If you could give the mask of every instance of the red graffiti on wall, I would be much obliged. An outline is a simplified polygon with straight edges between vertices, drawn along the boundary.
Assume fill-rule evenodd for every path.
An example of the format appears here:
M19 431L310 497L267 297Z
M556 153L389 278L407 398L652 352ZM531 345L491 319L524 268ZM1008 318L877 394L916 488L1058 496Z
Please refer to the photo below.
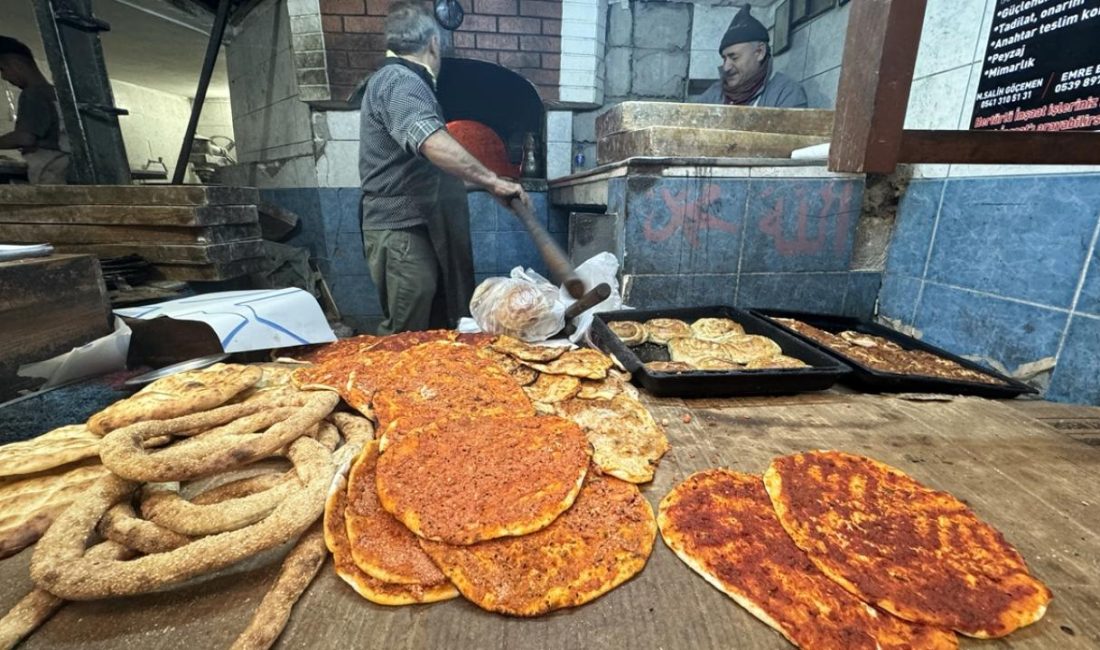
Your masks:
M651 212L645 219L643 233L646 240L656 243L664 242L680 230L691 247L696 249L700 244L700 239L703 231L716 230L732 234L737 232L738 226L720 218L717 214L719 208L716 204L721 195L721 187L715 184L709 184L700 189L697 198L690 199L690 190L673 193L666 188L661 190L661 198L669 216L668 221L659 227L655 222L660 211Z
M836 184L829 183L824 185L820 191L822 206L813 219L816 224L816 231L812 236L809 232L811 217L811 205L804 189L796 189L793 210L789 213L787 207L787 197L779 196L774 202L771 209L759 223L759 230L771 237L777 253L783 256L805 255L821 253L827 246L829 222L835 222L832 245L835 252L843 253L846 247L853 187L853 183L845 183L842 193L836 194ZM793 238L788 238L784 229L785 217L794 216L795 225ZM761 192L761 198L768 199L773 195L773 190L769 188Z

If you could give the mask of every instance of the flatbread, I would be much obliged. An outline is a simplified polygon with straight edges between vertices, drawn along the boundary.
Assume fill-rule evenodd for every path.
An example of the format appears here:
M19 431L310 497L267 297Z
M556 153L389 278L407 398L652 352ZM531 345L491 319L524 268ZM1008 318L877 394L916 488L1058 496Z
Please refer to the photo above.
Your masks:
M468 600L486 610L518 616L535 616L558 609L582 605L608 592L640 572L651 554L656 534L656 526L652 509L634 485L590 472L583 489L572 507L546 528L530 535L504 538L461 547L421 539L421 545Z
M375 391L386 382L387 370L392 364L396 354L428 342L441 341L453 341L459 337L458 333L450 330L431 330L427 331L407 332L382 337L364 336L337 341L316 356L316 365L295 370L292 377L296 386L304 390L330 390L339 393L346 402L366 417L373 417L372 401Z
M455 598L460 594L448 581L437 585L406 585L386 583L375 579L363 572L353 561L350 542L347 535L345 516L347 501L347 480L343 475L337 475L325 505L324 520L324 536L327 548L333 554L335 573L362 597L379 605L395 606L436 602Z
M775 356L762 358L753 360L747 363L745 369L783 369L806 368L810 366L799 359L781 354Z
M610 400L621 394L625 394L635 399L639 397L638 390L629 383L631 375L611 370L607 379L603 380L581 380L581 386L576 396L580 399L601 399Z
M380 337L372 335L360 335L336 340L331 343L321 345L279 350L278 353L280 358L288 358L300 362L315 364L322 364L330 360L357 354L363 350L367 349L376 343Z
M664 345L674 338L690 338L694 335L690 326L682 320L658 318L647 321L644 325L648 335L648 341L659 344Z
M417 346L399 353L387 371L384 387L375 394L373 406L378 420L381 443L380 449L384 452L403 435L442 419L456 415L471 417L490 417L500 415L512 415L519 417L534 415L534 408L520 386L496 364L484 358L472 347L456 343L438 341Z
M730 340L723 344L728 353L729 358L738 363L747 364L757 359L777 356L782 354L782 348L774 341L766 337L754 335L743 335Z
M528 361L545 363L560 358L569 348L565 346L534 345L506 335L501 335L490 345L493 349L523 361Z
M0 446L0 478L25 475L53 469L86 458L98 456L100 437L90 431L82 424L63 426L29 440Z
M115 429L141 421L169 419L215 408L224 404L238 394L257 383L263 377L263 371L258 367L235 364L216 364L207 368L175 374L153 382L132 396L115 403L91 417L87 423L88 429L97 435L104 435Z
M406 584L436 584L446 581L445 577L421 549L414 534L381 507L376 493L376 468L379 454L377 441L371 441L364 448L361 454L351 468L348 479L348 503L345 512L347 530L353 561L360 569L373 578L389 583Z
M734 355L724 343L693 338L673 338L667 344L672 362L682 362L697 368L701 359L708 358L714 358L723 359L729 362L734 363Z
M575 377L564 375L541 374L533 384L524 388L527 395L532 401L547 404L564 401L572 398L578 394L581 389L581 380Z
M826 577L789 538L776 517L760 476L715 469L696 473L674 488L660 503L658 521L663 540L678 557L710 583L798 647L832 650L891 648L953 649L958 646L954 634L930 627L909 623L870 607Z
M548 526L554 519L573 504L589 465L588 443L583 431L573 423L553 416L503 417L458 418L435 423L401 438L382 455L377 466L377 490L381 505L420 537L461 545L502 537L528 534Z
M774 459L763 479L782 525L794 541L826 575L864 600L905 619L954 630L978 638L999 638L1042 618L1052 597L1050 590L1030 574L1023 558L996 529L979 519L964 503L947 493L928 488L896 469L866 457L832 451L803 453Z
M620 339L625 345L630 346L640 345L646 342L648 335L646 327L641 323L633 321L612 321L607 324L612 333Z
M567 352L557 359L548 363L526 362L529 366L543 373L565 375L593 380L604 379L613 365L611 358L596 350L589 348L582 348Z
M714 341L723 342L735 336L744 335L745 331L742 325L730 319L722 318L701 318L691 323L691 329L695 338Z
M696 360L694 364L697 369L707 371L713 371L730 372L742 370L744 366L724 358L714 357L703 357Z
M77 498L110 472L96 460L32 475L22 476L0 482L0 559L10 556L36 542L57 517Z
M697 369L689 363L678 361L652 361L645 364L645 366L650 372L659 373L671 373L673 374L685 372L691 372Z
M603 472L632 483L645 483L652 480L658 462L670 447L664 432L641 402L623 393L610 400L590 399L575 399L555 405L558 414L575 422L584 430L593 449L593 461Z
M485 347L478 350L478 355L495 363L514 379L519 386L528 386L536 381L539 376L539 372L527 366L510 356L495 350L490 347Z

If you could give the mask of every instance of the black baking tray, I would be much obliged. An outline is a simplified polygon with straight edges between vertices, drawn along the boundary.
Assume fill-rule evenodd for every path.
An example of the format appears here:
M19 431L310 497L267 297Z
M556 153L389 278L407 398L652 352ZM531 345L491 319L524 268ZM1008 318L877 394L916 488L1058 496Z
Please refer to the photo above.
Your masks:
M729 305L651 310L628 310L596 313L589 335L592 344L607 353L611 354L631 372L635 382L655 396L702 397L748 395L785 394L825 390L851 370L845 364L765 320ZM809 364L810 368L745 370L739 371L697 371L678 373L663 373L653 372L644 366L645 361L668 360L667 347L647 344L634 349L629 347L608 328L607 322L626 320L643 322L655 318L677 318L689 323L704 317L729 318L741 324L747 333L766 336L780 345L784 354L797 358Z
M760 317L811 345L840 359L853 369L844 381L866 392L906 392L969 395L993 398L1013 398L1023 394L1034 394L1038 391L1027 385L937 347L879 324L850 317L779 310L751 310L752 315ZM847 330L878 336L897 343L904 349L922 350L955 362L965 367L993 377L1005 383L998 385L887 372L876 370L796 332L773 320L773 318L792 318L834 334Z

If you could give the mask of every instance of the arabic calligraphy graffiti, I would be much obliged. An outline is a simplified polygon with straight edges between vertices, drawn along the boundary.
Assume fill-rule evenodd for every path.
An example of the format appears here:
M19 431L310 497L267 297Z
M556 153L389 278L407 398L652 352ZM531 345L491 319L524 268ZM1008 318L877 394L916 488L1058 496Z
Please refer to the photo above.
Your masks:
M643 233L646 240L655 243L665 242L678 232L682 232L682 237L693 248L699 247L705 232L712 230L733 234L738 232L738 225L724 220L719 216L720 209L721 187L716 184L708 184L698 188L697 194L692 187L675 193L666 188L662 188L660 197L666 210L653 210L646 216L643 227ZM669 218L662 224L658 224L660 217L667 214Z
M799 187L795 189L792 209L788 210L788 196L779 196L775 198L770 211L760 221L758 227L761 232L771 237L777 253L782 256L810 255L825 252L831 225L833 232L832 248L835 253L843 253L847 246L853 187L853 183L841 183L843 190L838 193L836 183L825 183L820 190L821 207L816 215L811 216L812 197L808 195L808 189ZM769 187L761 192L761 198L766 200L774 197L774 189ZM793 219L793 238L787 238L788 226ZM809 232L811 219L814 223L816 231L812 236Z

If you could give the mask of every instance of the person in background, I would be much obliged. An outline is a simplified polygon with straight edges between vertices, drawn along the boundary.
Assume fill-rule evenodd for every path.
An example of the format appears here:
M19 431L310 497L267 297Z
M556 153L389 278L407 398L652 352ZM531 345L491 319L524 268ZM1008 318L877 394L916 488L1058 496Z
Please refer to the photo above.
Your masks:
M751 16L749 6L745 4L736 15L722 39L719 48L723 63L720 67L720 79L697 99L698 103L781 108L807 108L806 92L801 85L783 73L773 71L769 32L761 23Z
M529 205L531 201L518 183L504 179L486 168L447 132L441 107L434 93L441 64L440 30L434 18L419 2L394 3L384 24L388 51L385 61L353 95L361 94L360 174L362 183L361 221L370 274L378 289L384 318L378 334L456 326L458 317L467 315L474 279L465 181L483 187L503 203L516 197Z
M12 132L0 136L0 149L18 149L28 165L28 179L33 184L66 184L70 159L65 134L54 89L39 69L29 48L21 42L10 37L0 36L0 78L20 89L15 127Z

